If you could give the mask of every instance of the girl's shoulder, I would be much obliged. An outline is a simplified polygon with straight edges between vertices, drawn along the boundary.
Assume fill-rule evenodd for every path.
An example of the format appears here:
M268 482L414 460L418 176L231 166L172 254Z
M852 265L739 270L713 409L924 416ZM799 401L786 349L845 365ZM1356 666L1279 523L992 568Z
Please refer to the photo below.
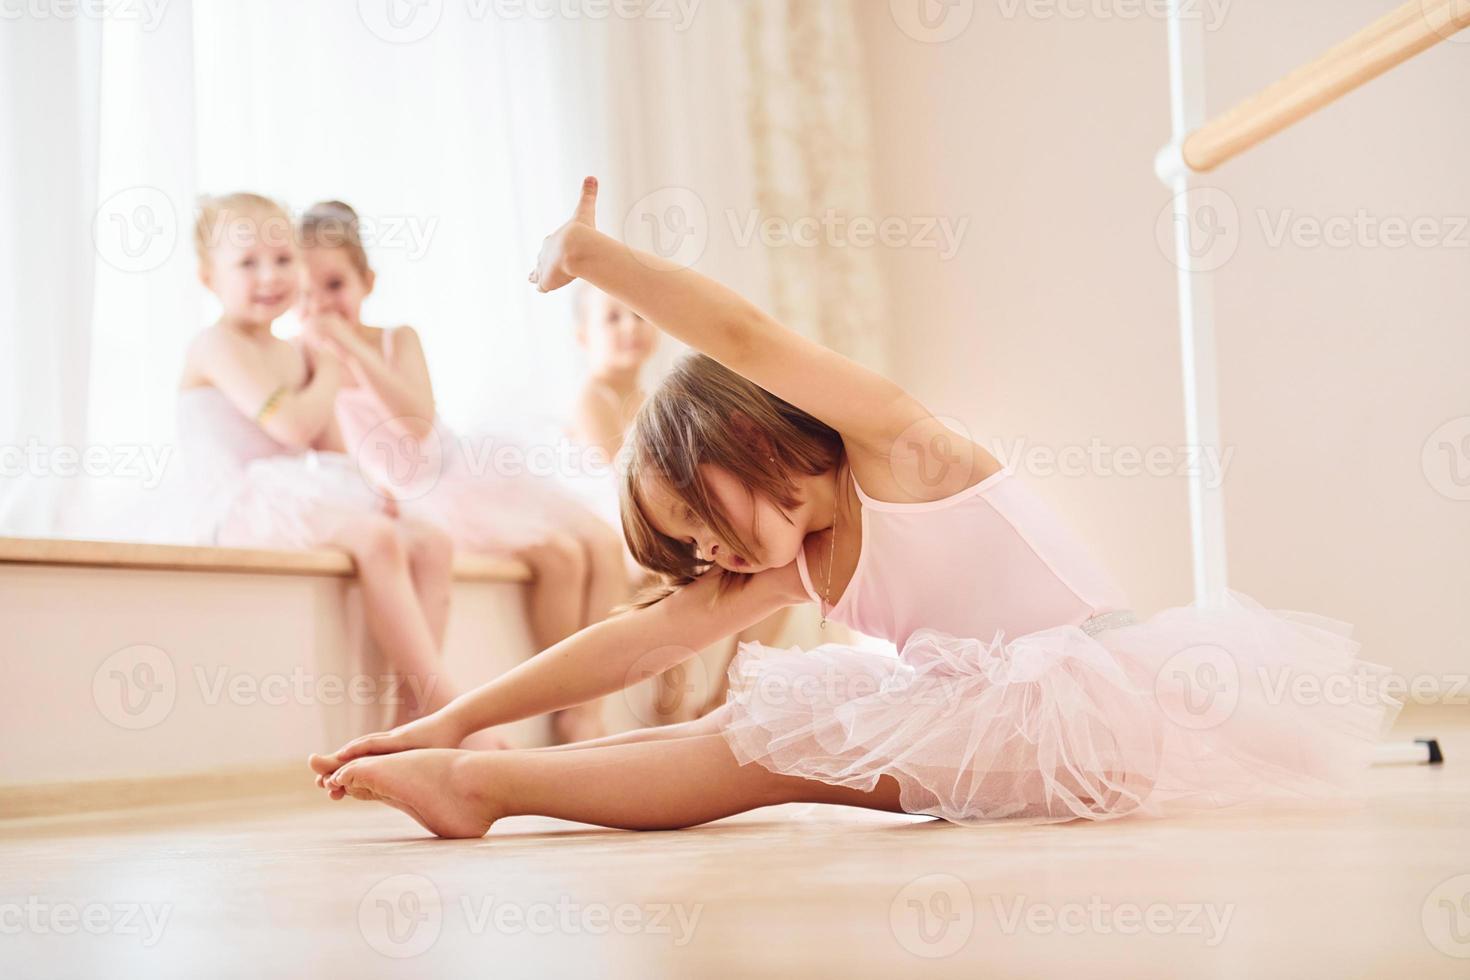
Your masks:
M240 365L252 365L251 370L271 370L286 376L295 376L306 360L303 351L293 343L270 334L250 337L220 322L203 329L193 336L186 347L180 387L185 388L211 385L221 373L236 371Z
M623 404L621 396L613 387L596 378L588 378L579 388L576 395L576 402L579 410L609 420L620 418L622 414Z
M420 347L422 343L419 333L413 326L404 324L390 327L365 327L369 332L370 337L382 345L412 344Z
M945 420L929 414L917 419L905 429L879 445L864 445L843 439L854 479L864 504L895 505L932 503L944 500L981 483L1005 468L996 457Z
M226 349L287 350L296 348L297 342L279 337L272 333L263 333L258 336L249 336L222 323L216 323L201 330L191 338L188 350L203 350Z
M216 323L201 330L191 338L186 348L186 367L197 370L206 370L210 364L223 357L237 357L250 348L249 342L240 334L221 323Z
M372 327L364 325L369 343L375 346L385 359L391 363L407 355L416 358L422 358L424 354L421 338L415 328L409 325L401 325L390 327Z

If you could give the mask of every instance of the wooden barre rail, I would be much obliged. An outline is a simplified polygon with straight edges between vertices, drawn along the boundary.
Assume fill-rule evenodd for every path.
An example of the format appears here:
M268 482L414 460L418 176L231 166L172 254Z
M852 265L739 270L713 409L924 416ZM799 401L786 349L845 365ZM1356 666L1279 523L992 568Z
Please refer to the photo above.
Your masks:
M296 551L185 546L129 542L0 537L0 565L16 564L231 573L347 577L355 575L354 563L345 553L328 550ZM532 580L529 567L517 560L478 555L458 555L454 563L454 577L456 581L523 583Z
M1470 26L1470 0L1412 0L1356 34L1315 61L1295 71L1249 99L1205 124L1186 138L1181 149L1184 163L1194 172L1208 172L1400 64Z

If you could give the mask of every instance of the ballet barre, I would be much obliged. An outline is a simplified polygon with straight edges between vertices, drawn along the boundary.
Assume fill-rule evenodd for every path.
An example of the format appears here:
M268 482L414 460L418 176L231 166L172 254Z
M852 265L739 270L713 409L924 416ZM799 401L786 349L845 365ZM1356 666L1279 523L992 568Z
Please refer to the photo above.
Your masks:
M1161 151L1158 165L1160 176L1165 179L1182 168L1197 173L1209 172L1386 72L1470 26L1470 0L1412 0L1362 30L1312 62L1296 70L1240 104L1209 121Z
M1212 269L1195 251L1193 233L1198 216L1210 208L1209 189L1196 186L1190 177L1213 170L1407 60L1470 28L1470 0L1410 0L1318 58L1233 108L1213 118L1206 114L1204 26L1199 18L1186 15L1187 0L1170 0L1167 20L1172 141L1155 155L1155 172L1173 194L1170 205L1178 301L1186 442L1201 454L1220 447L1220 431ZM1204 467L1196 467L1188 482L1192 571L1197 605L1217 604L1228 590L1224 510L1221 488L1206 480Z

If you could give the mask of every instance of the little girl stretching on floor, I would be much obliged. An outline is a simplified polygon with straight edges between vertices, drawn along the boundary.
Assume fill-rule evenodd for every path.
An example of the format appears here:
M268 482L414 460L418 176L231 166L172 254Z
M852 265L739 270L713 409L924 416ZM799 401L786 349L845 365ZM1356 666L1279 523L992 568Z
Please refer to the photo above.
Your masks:
M1100 819L1262 799L1322 796L1354 780L1398 705L1374 691L1342 623L1272 612L1235 593L1221 608L1174 608L1137 623L1118 588L1026 484L986 452L947 429L893 383L788 330L735 294L695 273L625 247L594 229L595 182L589 179L573 219L546 239L532 280L545 292L585 278L701 352L681 363L640 412L629 440L623 502L625 532L636 558L669 582L661 597L568 639L431 716L351 743L310 763L330 795L388 802L443 837L478 837L504 815L538 814L633 830L684 827L770 804L805 801L938 815L953 821ZM809 652L743 650L725 706L701 720L552 750L475 753L452 750L468 732L598 697L628 682L631 671L669 665L791 603L818 601L825 617L897 643L898 659L830 643ZM1311 689L1352 695L1309 698Z
M291 221L279 204L257 195L240 193L204 200L195 230L200 278L223 304L221 319L191 341L178 395L180 440L194 475L190 492L198 510L184 518L190 539L223 546L296 548L337 547L353 555L362 586L368 631L405 682L396 699L396 725L448 704L455 694L439 669L439 653L450 602L450 541L434 526L396 516L391 501L369 487L346 456L332 413L345 369L333 351L317 344L303 350L272 335L272 322L291 308L299 289L299 258Z
M362 323L362 307L377 281L362 241L356 211L335 200L314 205L301 219L300 236L304 251L304 284L298 309L309 338L338 356L348 368L337 391L335 410L348 450L363 470L398 497L401 511L442 528L462 551L512 554L530 565L534 578L526 589L528 619L535 648L540 651L603 618L627 597L629 586L621 541L614 529L545 477L520 470L502 473L492 467L474 473L469 459L493 460L493 452L467 453L455 435L438 419L427 361L418 334L412 327L378 328ZM561 740L575 741L603 734L600 704L589 702L556 713L552 727Z

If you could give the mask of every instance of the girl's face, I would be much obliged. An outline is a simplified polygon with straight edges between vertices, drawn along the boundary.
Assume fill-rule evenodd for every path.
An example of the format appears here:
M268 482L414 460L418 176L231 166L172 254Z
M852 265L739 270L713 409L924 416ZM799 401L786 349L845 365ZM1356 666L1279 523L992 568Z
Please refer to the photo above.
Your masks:
M208 251L208 263L201 272L202 281L220 300L226 317L254 323L268 323L283 315L295 302L299 286L299 257L287 218L276 215L232 216L228 222L222 222L220 230L224 232Z
M701 558L729 571L751 574L771 568L780 568L795 561L806 537L807 505L803 503L793 511L785 511L766 497L751 494L728 470L705 463L699 469L717 507L729 523L757 553L741 554L702 521L693 509L665 486L646 487L645 499L650 509L649 520L656 530L668 537L693 544Z
M302 285L298 314L304 318L324 314L334 314L354 325L361 325L361 310L363 303L372 290L372 276L370 272L365 276L350 259L345 249L329 247L312 247L304 250Z
M601 291L589 287L582 306L578 335L589 356L594 370L636 370L650 357L656 345L657 330L634 311Z

